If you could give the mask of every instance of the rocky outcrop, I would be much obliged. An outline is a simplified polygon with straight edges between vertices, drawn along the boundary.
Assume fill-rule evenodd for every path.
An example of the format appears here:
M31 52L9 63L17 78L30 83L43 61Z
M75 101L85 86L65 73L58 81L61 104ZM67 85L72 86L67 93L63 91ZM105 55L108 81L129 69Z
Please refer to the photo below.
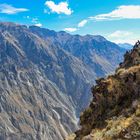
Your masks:
M124 58L124 62L120 64L120 66L116 71L114 75L111 75L106 78L102 78L96 81L97 85L92 88L93 98L93 99L90 105L82 114L80 118L80 122L81 128L72 139L79 140L125 140L123 139L139 140L140 138L140 122L139 124L140 118L140 52L140 44L138 43L137 43L132 50L126 53Z

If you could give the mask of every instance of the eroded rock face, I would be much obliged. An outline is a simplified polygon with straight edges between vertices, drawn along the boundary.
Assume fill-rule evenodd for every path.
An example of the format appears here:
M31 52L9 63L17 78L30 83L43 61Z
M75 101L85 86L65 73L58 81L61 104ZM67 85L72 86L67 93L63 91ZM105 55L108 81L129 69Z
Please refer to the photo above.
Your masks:
M63 139L66 135L72 131L77 128L77 119L75 113L75 108L73 103L67 95L62 92L54 82L50 80L47 76L51 71L50 65L54 65L54 70L58 72L61 67L57 65L59 61L54 53L58 54L57 48L54 52L48 43L42 40L38 37L29 32L27 28L20 26L12 24L1 24L4 26L0 28L0 91L0 133L1 139L8 139L8 137L12 139L24 139L29 140L27 139L55 140L53 139L59 140ZM68 59L68 63L71 62L73 63L73 57L69 56ZM62 57L67 57L66 53L62 51L63 55ZM58 73L58 77L61 76L61 73ZM53 72L52 75L57 76ZM50 58L52 60L50 63ZM63 74L62 79L63 81ZM60 62L63 63L63 61Z
M81 129L80 130L76 132L75 140L112 140L116 139L120 140L129 139L136 139L136 140L140 139L140 122L139 124L140 118L139 114L140 110L140 52L139 54L140 49L140 45L139 43L134 46L134 49L129 52L126 53L124 61L116 71L117 72L113 75L109 76L105 79L103 78L96 81L97 85L92 88L93 98L93 99L89 107L83 113L80 118Z
M44 38L44 33L42 37L24 25L17 25L13 23L0 23L0 139L4 140L9 138L15 140L23 140L21 139L30 140L62 140L70 133L77 130L77 115L88 103L90 99L90 94L88 94L91 86L94 82L94 79L98 76L107 74L107 70L111 71L113 68L112 64L107 60L103 64L101 60L104 58L105 52L97 56L93 50L93 46L89 52L96 55L95 63L96 65L88 65L85 60L87 59L86 53L82 57L86 59L81 59L81 56L77 56L72 52L61 46L60 42L66 39L66 33L64 34L64 38L59 36L60 40L59 43L54 42L52 35L50 40ZM97 66L101 74L97 73L92 68L93 66ZM125 51L120 49L115 44L115 50L122 53ZM47 35L54 34L58 34L53 31L49 31ZM117 54L115 64L117 64L120 58ZM103 42L104 40L96 38L96 40ZM103 44L96 41L96 44Z

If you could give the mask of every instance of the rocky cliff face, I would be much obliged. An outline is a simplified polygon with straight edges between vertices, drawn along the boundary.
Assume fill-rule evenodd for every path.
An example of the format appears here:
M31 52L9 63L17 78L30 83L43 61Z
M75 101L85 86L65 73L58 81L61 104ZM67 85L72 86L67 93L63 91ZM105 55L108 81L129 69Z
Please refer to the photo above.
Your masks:
M124 62L120 64L120 66L116 71L114 75L109 75L106 79L102 78L96 81L97 85L92 88L93 98L93 99L90 105L82 114L80 118L81 129L80 130L76 132L76 136L71 136L71 139L80 140L122 140L126 139L133 140L139 140L140 138L140 82L140 45L138 42L131 51L126 53L125 56Z
M76 128L76 122L75 109L73 101L63 92L63 85L62 90L52 81L48 77L53 77L59 80L58 84L65 84L63 75L61 69L66 60L62 58L66 56L68 67L66 64L64 70L69 69L73 75L71 63L74 65L79 64L79 69L77 66L77 72L79 71L82 64L71 56L68 57L67 53L60 49L54 48L46 42L37 36L31 33L26 27L13 24L6 23L4 24L0 24L0 139L8 139L9 136L12 140L19 139L24 139L29 140L33 139L50 140L59 140L63 139L66 135ZM59 76L56 76L56 71ZM79 74L77 73L77 78ZM71 75L73 79L74 76ZM70 124L70 126L67 125Z
M61 34L64 32L56 33L56 32L39 28L39 33L34 31L32 27L27 27L23 25L19 25L12 23L0 23L0 139L4 140L9 138L14 140L16 139L23 140L21 139L32 140L61 140L65 138L65 136L77 129L77 119L76 115L88 104L90 95L89 90L96 77L107 74L107 70L112 71L114 68L111 61L106 59L105 64L101 60L105 58L105 48L109 46L110 42L102 48L104 55L101 53L96 54L92 49L88 52L92 53L91 57L96 65L89 64L87 53L79 56L75 55L73 51L68 51L62 44L67 39L67 33L64 33L63 37L59 35L56 43L55 34ZM116 45L114 45L115 49L110 47L110 54L113 55L113 50L119 52L118 55L114 56L115 64L119 62L121 54L125 52ZM102 72L100 74L95 71L97 70L92 70L93 66L98 66L95 68ZM100 38L96 44L102 44ZM46 40L45 36L50 36ZM91 48L95 48L93 44ZM91 40L98 40L94 38ZM90 48L89 44L87 48ZM75 45L76 48L79 47ZM68 34L68 36L72 36ZM84 50L80 53L84 52Z

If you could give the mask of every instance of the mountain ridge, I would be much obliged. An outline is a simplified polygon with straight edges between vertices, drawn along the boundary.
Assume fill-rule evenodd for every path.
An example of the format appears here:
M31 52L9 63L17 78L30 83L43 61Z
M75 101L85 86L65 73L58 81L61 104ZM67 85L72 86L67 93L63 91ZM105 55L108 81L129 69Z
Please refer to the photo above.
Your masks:
M80 49L86 45L84 44L78 48L72 41L72 45L67 42L67 46L73 50L73 45L77 47L77 52L82 53L78 57L73 51L69 51L58 43L54 42L50 37L48 41L31 30L31 29L24 25L19 25L12 23L0 23L0 94L0 138L5 139L5 138L30 140L34 139L49 140L60 140L65 138L70 133L77 129L77 118L82 110L88 105L90 98L89 90L91 86L95 81L96 77L107 74L111 71L113 71L115 67L119 62L124 51L115 45L116 48L111 47L109 42L104 44L104 52L102 55L102 50L98 50L93 51L94 45L88 44L87 49L92 45L92 49L85 53L85 49L81 51ZM109 54L114 55L114 67L109 57L105 58L106 55L105 48L112 49ZM65 37L61 37L59 41L65 41ZM103 45L102 43L98 43L95 41L97 46ZM87 57L91 57L89 62ZM98 74L96 68L100 71ZM81 44L80 39L78 44ZM107 61L103 62L102 59ZM115 53L115 51L120 53ZM44 37L44 33L42 33Z

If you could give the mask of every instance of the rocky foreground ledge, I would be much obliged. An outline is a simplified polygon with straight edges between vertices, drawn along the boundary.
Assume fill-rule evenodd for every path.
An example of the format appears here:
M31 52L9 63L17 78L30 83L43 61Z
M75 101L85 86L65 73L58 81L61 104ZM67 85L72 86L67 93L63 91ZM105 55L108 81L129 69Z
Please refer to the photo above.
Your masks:
M102 78L96 81L97 85L92 88L93 98L93 99L89 107L81 114L80 121L81 129L76 132L67 139L68 140L122 140L126 139L131 140L139 140L140 138L140 43L138 42L131 51L126 53L124 57L124 62L120 64L119 68L116 70L115 74L107 77L106 79Z

